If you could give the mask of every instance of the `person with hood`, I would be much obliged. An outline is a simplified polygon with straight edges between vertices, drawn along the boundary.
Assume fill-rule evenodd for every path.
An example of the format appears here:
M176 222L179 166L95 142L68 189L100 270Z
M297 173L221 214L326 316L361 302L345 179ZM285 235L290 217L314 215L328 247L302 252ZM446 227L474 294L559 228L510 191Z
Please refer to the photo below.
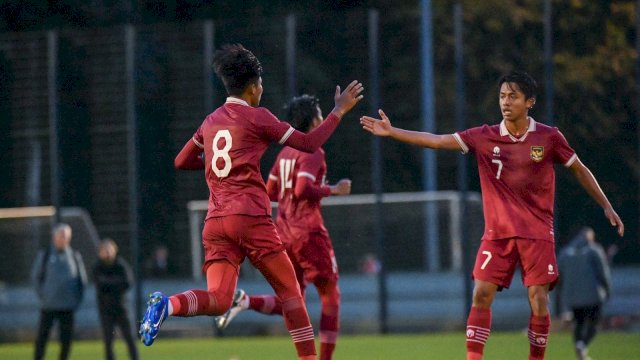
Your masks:
M60 223L53 228L52 235L52 244L45 250L38 253L32 273L32 280L35 285L36 292L39 298L41 313L38 333L35 345L35 360L43 359L50 331L55 321L59 322L59 334L61 346L59 359L63 360L68 358L70 351L73 334L74 314L82 300L87 280L86 270L80 253L70 246L72 230L68 224Z
M596 335L596 328L604 303L609 299L611 286L610 271L605 252L600 244L596 242L594 229L585 227L580 230L578 234L561 252L558 263L561 278L559 284L562 309L572 311L575 323L574 342L578 360L588 360L587 347Z

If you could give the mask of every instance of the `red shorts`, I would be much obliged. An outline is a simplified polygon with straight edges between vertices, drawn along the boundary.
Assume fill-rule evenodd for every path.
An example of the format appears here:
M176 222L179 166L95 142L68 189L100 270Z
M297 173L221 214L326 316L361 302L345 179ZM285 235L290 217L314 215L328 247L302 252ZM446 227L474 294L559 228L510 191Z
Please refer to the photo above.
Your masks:
M554 287L559 275L555 255L555 244L551 241L520 238L508 238L510 239L488 240L482 241L478 251L473 272L473 278L498 285L500 289L509 287L511 283L516 267L519 263L522 270L522 282L526 286L550 284L550 290Z
M301 232L296 232L297 236L293 237L283 228L281 234L288 254L294 266L298 282L304 287L304 283L314 283L325 280L338 281L338 268L333 247L327 231Z
M237 267L242 263L245 257L249 257L252 264L258 264L262 258L268 255L284 251L284 246L280 239L270 216L229 215L229 216L208 218L205 223L202 235L205 256L203 268L204 273L212 261L225 260Z

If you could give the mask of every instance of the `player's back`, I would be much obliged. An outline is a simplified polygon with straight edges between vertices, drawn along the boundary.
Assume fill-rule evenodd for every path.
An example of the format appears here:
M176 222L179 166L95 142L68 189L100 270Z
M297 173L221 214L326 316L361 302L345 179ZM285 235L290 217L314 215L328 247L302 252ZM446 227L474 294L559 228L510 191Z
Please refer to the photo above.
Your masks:
M285 136L293 131L288 124L279 121L267 109L250 107L246 103L229 98L225 104L217 109L206 118L194 137L195 141L201 141L205 154L205 176L210 192L208 217L242 214L256 216L271 214L270 204L260 172L260 160L271 141L286 140Z
M321 148L311 154L302 152L286 146L279 154L270 173L270 177L276 176L277 180L278 202L278 217L277 222L280 230L284 225L288 228L303 228L309 231L326 231L320 209L322 196L307 196L303 194L295 194L298 183L304 179L309 186L319 190L323 187L327 170L324 152Z

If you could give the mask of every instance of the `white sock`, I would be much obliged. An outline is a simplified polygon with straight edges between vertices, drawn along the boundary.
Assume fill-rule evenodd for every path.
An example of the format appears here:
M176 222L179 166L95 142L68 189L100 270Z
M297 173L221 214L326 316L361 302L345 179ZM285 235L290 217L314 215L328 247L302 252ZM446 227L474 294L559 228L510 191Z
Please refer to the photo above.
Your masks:
M171 301L168 301L168 316L171 316L173 313L173 307Z

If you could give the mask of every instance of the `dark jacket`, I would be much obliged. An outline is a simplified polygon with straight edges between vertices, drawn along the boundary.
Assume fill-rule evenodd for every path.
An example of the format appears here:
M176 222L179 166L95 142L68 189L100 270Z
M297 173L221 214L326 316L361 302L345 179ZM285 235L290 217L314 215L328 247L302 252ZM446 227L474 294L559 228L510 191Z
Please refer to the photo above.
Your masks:
M575 308L597 305L601 305L610 297L610 272L605 253L601 245L597 243L591 243L581 236L574 239L567 247L563 249L559 257L558 263L560 275L560 292L562 308L568 310Z
M119 311L123 308L124 302L124 294L129 288L132 282L130 267L119 255L112 264L110 264L100 261L96 264L93 270L93 275L95 283L98 303L101 309Z
M62 251L56 250L52 245L49 250L40 251L37 256L32 271L32 280L39 298L42 310L57 311L63 311L76 310L82 301L85 286L87 282L87 277L85 267L80 253L69 247ZM43 263L46 256L46 264Z

